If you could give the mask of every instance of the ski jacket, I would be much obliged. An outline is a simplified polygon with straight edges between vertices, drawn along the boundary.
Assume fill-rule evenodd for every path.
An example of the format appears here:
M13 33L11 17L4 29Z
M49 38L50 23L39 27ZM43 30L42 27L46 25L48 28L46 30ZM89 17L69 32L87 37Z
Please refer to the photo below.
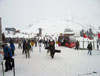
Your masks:
M88 48L87 46L88 50L92 50L92 45L90 44L88 44Z
M31 42L31 46L34 46L35 43L33 42Z
M11 49L15 50L15 47L13 43L11 43L10 46Z
M12 57L12 53L11 49L7 46L6 45L3 49L4 53L4 57L7 57L5 58L10 57L11 58Z

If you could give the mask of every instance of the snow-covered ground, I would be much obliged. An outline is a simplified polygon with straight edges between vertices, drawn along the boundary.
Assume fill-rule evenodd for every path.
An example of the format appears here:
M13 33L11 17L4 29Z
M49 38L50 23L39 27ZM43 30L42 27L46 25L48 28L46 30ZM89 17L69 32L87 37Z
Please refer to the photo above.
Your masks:
M16 76L81 76L83 75L78 75L80 74L91 73L94 71L98 73L94 74L94 72L93 74L85 75L84 76L100 76L100 51L94 50L93 51L91 56L87 54L87 50L78 50L77 52L77 50L64 47L58 47L57 45L56 49L61 49L61 53L56 53L54 59L51 59L50 55L48 54L47 53L47 49L46 51L42 45L42 49L41 47L42 50L40 54L39 49L39 47L34 47L34 51L33 52L29 52L31 53L31 57L28 59L25 58L25 55L22 55L22 49L18 49L16 44L16 49L15 51L16 55L14 59L15 59L15 68ZM5 73L5 76L13 76L13 71L9 71ZM1 67L0 65L0 76L2 76L2 72Z

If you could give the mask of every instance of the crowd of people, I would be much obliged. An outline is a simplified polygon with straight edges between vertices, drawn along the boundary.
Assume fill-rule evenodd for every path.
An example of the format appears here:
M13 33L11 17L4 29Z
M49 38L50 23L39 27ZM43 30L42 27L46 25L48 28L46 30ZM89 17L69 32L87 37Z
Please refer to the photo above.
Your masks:
M40 54L41 52L41 45L43 44L45 48L49 48L47 49L50 53L50 55L53 59L54 58L55 48L55 42L52 38L51 40L49 39L45 40L41 39L37 40L23 40L23 42L21 44L19 40L19 43L18 48L22 48L23 50L22 49L22 54L26 54L26 58L30 58L30 49L33 53L34 49L35 46L36 48L38 43L39 49Z
M47 50L47 54L50 53L51 58L54 59L54 56L56 52L60 53L62 51L60 50L56 50L55 48L56 42L58 45L58 42L51 38L50 39L46 38L48 39L43 38L45 39L39 39L33 38L35 39L18 39L17 41L19 50L20 49L22 49L22 53L23 55L24 53L26 58L30 58L30 51L34 52L32 51L34 51L34 47L37 47L38 44L39 48L39 52L41 53L41 46L43 43L46 50ZM5 65L5 72L9 71L10 69L11 71L14 66L14 60L13 56L15 56L15 47L14 43L15 43L14 39L9 39L9 41L7 42L5 42L5 39L3 35L3 42L4 42L2 46L3 48L4 55ZM92 43L90 42L87 47L88 51L88 54L91 55L92 55ZM77 39L75 49L78 50L79 50L79 46L80 46L79 42ZM9 47L8 45L9 43Z

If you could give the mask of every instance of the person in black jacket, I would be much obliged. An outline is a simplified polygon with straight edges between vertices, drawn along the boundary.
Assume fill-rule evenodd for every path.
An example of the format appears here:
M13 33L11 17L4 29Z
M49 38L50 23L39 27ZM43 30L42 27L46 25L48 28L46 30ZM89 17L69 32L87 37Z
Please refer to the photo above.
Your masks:
M26 43L26 58L30 58L30 52L31 48L30 41L29 39Z
M76 44L76 48L74 49L78 50L79 48L79 41L77 39Z
M89 53L91 56L92 52L92 43L90 42L87 47L88 51L88 55Z
M23 43L23 47L22 54L26 53L26 40L24 40Z
M50 41L49 44L50 55L52 59L54 58L55 50L55 41L53 40L54 41Z

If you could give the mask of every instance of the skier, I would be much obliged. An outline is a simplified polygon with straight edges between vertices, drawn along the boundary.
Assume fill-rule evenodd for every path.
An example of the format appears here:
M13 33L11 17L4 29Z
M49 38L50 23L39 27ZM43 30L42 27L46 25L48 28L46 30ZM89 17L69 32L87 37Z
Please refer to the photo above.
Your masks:
M88 55L89 53L91 56L92 52L92 43L90 42L87 47L88 51Z

